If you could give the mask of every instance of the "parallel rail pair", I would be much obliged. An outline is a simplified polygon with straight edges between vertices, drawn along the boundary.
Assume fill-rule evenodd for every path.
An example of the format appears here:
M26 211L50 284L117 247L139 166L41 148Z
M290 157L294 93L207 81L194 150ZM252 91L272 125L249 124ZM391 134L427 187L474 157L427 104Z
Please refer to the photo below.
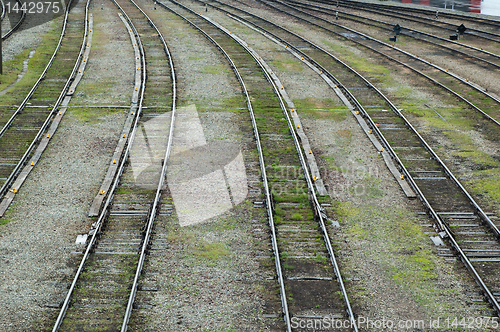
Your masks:
M206 20L218 29L223 31L226 39L231 38L238 42L241 47L252 56L258 67L265 77L265 81L272 86L273 94L278 97L279 106L287 122L288 129L293 139L293 144L298 155L300 164L304 174L304 179L307 185L307 190L311 197L313 212L319 224L320 234L324 241L325 248L334 272L345 308L334 308L341 312L346 311L348 320L355 331L357 330L355 319L335 256L330 242L330 238L325 225L324 212L315 194L313 183L294 128L290 120L287 109L279 93L280 88L276 86L270 75L265 69L259 56L242 40L216 23L190 9L186 6L176 1L169 1L189 12L192 17L197 20L197 24L185 18L193 26L201 30L199 23L208 29L214 29L201 21ZM274 260L280 292L284 319L287 331L291 331L291 316L298 317L300 304L294 304L294 309L290 311L287 296L288 292L297 292L292 285L293 278L286 278L292 272L283 270L284 263L282 259L285 254L283 245L278 248L279 239L288 240L281 232L285 233L284 226L275 223L275 206L280 203L273 202L273 194L269 186L269 177L275 178L275 173L270 175L266 169L269 162L264 156L263 150L272 155L270 144L276 145L267 139L260 138L267 130L259 131L260 125L256 119L246 86L239 74L236 74L244 91L249 108L259 153L260 168L262 173L264 190L266 198L266 206L268 210L268 219L271 235L271 240L274 256ZM256 88L255 84L250 84L251 96L255 99L255 103L260 104L258 95L263 93ZM160 1L160 5L176 13L173 9ZM214 38L221 40L224 39L214 31ZM237 71L233 61L229 62L235 71ZM257 118L263 118L260 109ZM230 59L230 55L224 52L225 58ZM219 45L214 39L210 38L213 44ZM295 263L301 263L300 259L296 259ZM321 278L309 277L317 281ZM299 276L298 280L302 280Z
M85 10L85 17L83 26L78 22L69 22L68 17L74 1L70 0L66 8L61 34L55 49L45 68L31 89L10 117L1 123L0 136L0 158L11 162L3 164L0 168L0 181L2 185L0 189L0 198L10 190L17 193L18 188L12 188L13 183L28 161L52 121L69 90L71 84L74 80L83 57L88 30L88 1ZM60 51L64 47L65 56L70 56L76 59L73 67L65 60L60 60L61 56ZM71 42L71 38L77 38L80 33L83 41L78 52ZM65 84L61 87L58 83L47 82L50 80L64 80ZM27 109L28 104L33 104L41 108L35 108ZM67 27L71 25L70 35L68 35ZM51 67L54 63L58 64L57 69ZM63 76L68 71L68 77ZM13 94L20 93L14 90ZM49 108L46 112L43 107ZM36 131L36 135L31 134Z
M418 194L424 205L427 209L431 217L435 220L438 231L443 233L443 237L449 238L450 243L483 290L486 297L496 311L500 314L498 303L493 293L483 281L481 277L472 264L468 257L474 255L469 251L474 249L466 249L469 253L467 255L455 239L455 233L451 231L449 226L435 210L436 196L432 194L432 188L423 184L423 180L415 180L412 175L412 172L417 172L419 168L411 167L415 170L410 172L398 156L403 152L396 153L385 137L390 132L386 130L384 135L372 118L377 112L373 111L366 111L350 89L355 88L358 84L343 84L336 78L331 73L326 66L318 63L305 51L301 51L291 42L284 39L284 37L279 37L276 32L273 33L272 29L283 31L285 30L255 15L245 12L245 16L251 16L253 19L246 19L261 30L278 39L296 52L301 54L309 61L316 64L330 79L334 81L360 113L364 116L375 133L383 144L384 148L389 152L400 168L401 172ZM451 188L455 187L459 189L460 194L468 204L472 205L475 215L487 225L491 228L491 231L497 238L498 230L495 225L481 208L472 198L465 189L432 149L410 123L401 113L397 107L374 86L359 74L340 60L329 54L329 57L346 69L356 76L362 85L376 94L370 94L370 105L374 104L373 97L380 99L381 103L378 111L378 115L385 114L383 108L390 108L396 117L386 124L395 123L399 123L404 126L398 129L408 128L409 133L414 137L412 140L415 144L421 145L425 150L429 157L421 160L433 160L434 165L440 169L439 172L445 175L443 181L450 181L447 187ZM296 43L301 43L301 48L306 40L288 31L285 33L281 32L289 38L293 37ZM308 42L309 47L324 54L328 54L328 52L313 44ZM454 201L455 199L445 195L444 200ZM265 22L266 28L258 27L263 24L256 21ZM433 196L431 203L427 198L428 194ZM424 193L419 187L424 185L426 189ZM379 123L383 123L384 120L381 117ZM495 252L494 245L490 252ZM430 164L424 167L432 167ZM232 7L226 4L223 4L228 7ZM441 180L441 178L436 178L436 180ZM286 11L279 10L283 13ZM458 208L457 204L453 205ZM246 20L240 17L241 20Z
M21 11L22 15L21 13L19 20L12 26L10 28L3 36L1 36L2 41L4 41L8 39L21 25L23 23L26 16L26 12L25 11ZM0 1L2 6L2 13L0 18L0 22L3 21L7 13L7 11L5 5L3 1ZM22 2L20 0L16 0L19 5L22 5Z
M289 14L312 25L341 37L364 47L387 58L392 61L404 66L435 84L464 102L486 119L500 127L500 116L496 115L496 119L475 104L485 103L480 99L474 103L444 84L443 83L446 79L451 78L456 81L467 89L478 92L488 100L491 100L500 105L500 100L485 90L470 82L467 78L463 78L420 57L403 50L399 48L355 30L313 15L303 10L304 6L295 6L301 3L294 1L286 1L293 4L292 6L279 2L300 14L304 15L302 16L289 12ZM338 32L328 28L330 24L336 26L360 36L367 40L360 40L356 38L350 38L343 35ZM409 58L424 64L424 68L416 69L416 65L411 65L406 62L395 57L405 58ZM332 15L331 11L325 12L316 6L311 6L319 13L328 14ZM396 54L392 56L378 47L379 45L390 51L396 51ZM487 63L500 67L500 65L486 61ZM317 22L304 18L304 16L309 17ZM436 68L440 73L434 73ZM371 47L370 43L376 44Z
M356 8L375 8L384 11L392 11L401 14L403 11L407 16L411 16L416 13L426 15L433 17L438 13L438 19L443 18L448 18L462 20L473 20L482 24L490 25L494 28L498 28L500 25L500 21L495 19L489 18L484 15L480 17L476 16L472 17L463 15L459 13L448 10L443 10L439 8L423 7L417 8L415 7L405 6L403 10L401 6L389 4L380 4L349 0L322 0L319 2L324 2L333 5Z
M135 112L134 124L128 136L127 145L106 200L103 205L99 218L93 226L92 235L87 244L84 254L53 328L53 331L76 328L92 327L97 320L113 329L127 330L138 287L138 283L150 244L150 240L164 187L169 156L171 151L175 121L177 93L175 72L170 52L162 35L147 15L133 1L129 2L145 20L144 22L133 21L118 2L113 1L126 19L135 38L133 42L137 44L141 82L138 102ZM119 207L123 205L130 206L129 195L116 192L120 184L123 191L128 185L135 186L135 179L130 180L131 167L129 158L134 145L134 139L145 118L167 118L163 115L155 113L154 106L149 106L147 112L143 112L144 103L151 104L152 102L146 95L154 96L158 93L166 93L164 84L155 85L147 83L148 71L153 70L169 73L172 92L169 96L171 105L169 132L167 137L166 146L156 148L164 151L163 161L157 184L147 183L155 186L155 190L139 188L144 194L139 194L142 210L124 210ZM127 279L115 287L118 295L118 308L114 307L106 310L110 303L99 303L101 294L95 289L105 287L106 280L92 279L92 276L83 278L82 273L89 275L100 273L101 265L104 259L96 250L109 250L103 253L113 257L105 261L113 266L125 269L121 272L127 274L132 272L131 267L135 264L133 280ZM156 35L145 37L155 44L146 47L160 46L164 49L166 61L162 60L159 65L148 64L145 47L141 39L139 29L152 29ZM77 303L90 299L97 302L92 304L101 315L81 317L82 305ZM99 241L104 242L109 240L111 246L120 246L121 242L132 242L132 246L126 246L128 253L116 252L114 248L106 249L106 244L100 245ZM113 227L120 232L125 232L126 239L116 239ZM123 291L128 292L127 301L122 307ZM113 290L107 289L108 294L113 297ZM87 291L87 286L93 294L81 293ZM71 317L66 314L70 308L72 312ZM107 277L113 279L113 274ZM79 296L74 295L79 290Z

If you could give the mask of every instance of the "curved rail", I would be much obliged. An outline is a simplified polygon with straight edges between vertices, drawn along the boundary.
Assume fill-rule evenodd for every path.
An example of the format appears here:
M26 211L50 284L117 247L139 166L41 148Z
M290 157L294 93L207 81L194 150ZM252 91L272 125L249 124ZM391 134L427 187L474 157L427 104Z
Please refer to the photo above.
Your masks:
M304 175L313 204L322 233L326 248L329 254L330 260L339 284L344 302L346 303L348 315L351 325L356 332L358 331L355 319L340 271L333 250L328 232L325 225L324 216L324 210L321 206L318 200L307 164L294 127L292 123L278 88L273 80L265 69L260 60L256 55L249 51L247 45L234 38L234 35L229 35L248 51L252 56L262 69L265 74L266 78L273 87L274 90L280 101L280 105L284 114L296 148Z
M26 11L22 11L22 13L21 17L17 23L3 36L1 37L3 41L9 38L20 26L23 23L26 16ZM3 1L2 2L3 10L1 19L3 20L6 12L5 9ZM22 6L22 2L20 0L16 0L19 4L20 5ZM70 6L68 3L68 7Z
M422 13L428 15L435 15L436 12L439 12L439 17L447 17L457 19L470 19L471 17L466 16L457 12L453 12L450 10L438 8L415 7L405 6L404 10L408 12ZM385 10L388 8L392 8L396 10L403 8L397 5L387 4L379 4L362 2L358 1L340 0L340 4L344 5L345 3L354 4L358 7L379 8ZM487 16L482 15L481 17L474 17L475 20L480 20L482 24L487 24L493 26L497 28L500 27L500 21L486 17ZM336 0L326 1L334 5L335 5L339 2Z
M109 194L107 198L98 219L95 224L95 228L76 273L72 283L69 289L53 328L52 332L57 332L62 323L70 302L72 294L75 288L80 275L82 273L84 265L90 254L95 244L98 235L103 227L104 221L109 212L110 204L113 198L113 194ZM127 147L125 151L124 156L119 166L118 176L115 177L110 192L114 193L120 181L120 177L124 170L136 134L138 122L142 111L145 87L146 77L145 69L146 67L144 50L137 31L135 27L131 26L136 36L142 61L141 72L142 78L140 96L132 133L130 134Z
M147 19L151 27L155 29L158 35L161 40L170 65L173 86L172 87L173 94L172 99L172 112L166 152L165 153L160 179L157 188L153 204L147 224L147 228L141 250L140 256L127 306L121 329L122 332L126 332L137 291L139 278L141 274L145 259L146 253L149 243L154 222L158 209L159 202L163 191L167 170L167 166L170 154L173 139L176 110L177 89L175 72L172 57L167 45L163 36L151 19L147 15L133 0L130 0L141 12ZM120 6L115 2L126 18L131 26L133 25L130 19Z
M500 55L472 46L454 41L428 33L417 30L411 28L405 27L406 30L423 35L430 38L434 38L441 41L450 43L455 45L474 50L475 51L500 59ZM392 25L386 22L370 19L371 20L388 25ZM356 15L349 14L349 15L356 16ZM280 1L273 1L276 2L282 2ZM294 1L288 1L291 2L296 2ZM409 37L413 37L415 36L411 36Z
M354 331L358 331L356 322L342 278L325 224L324 217L324 210L318 201L308 167L295 130L288 113L287 109L277 86L263 65L261 60L251 51L247 44L243 42L227 31L209 19L172 0L171 1L209 22L237 42L252 56L263 72L267 80L271 85L280 102L280 106L284 114L296 148L307 185L312 198L314 208L322 233L332 266L341 290L342 296L345 302L349 319ZM275 228L271 208L271 199L267 179L267 175L259 137L259 133L247 91L238 72L237 74L238 80L240 80L246 96L251 117L258 148L260 165L263 179L263 184L266 196L266 203L271 233L273 252L275 257L275 261L281 292L281 297L287 330L291 332L290 318L288 310L280 261ZM227 54L223 51L225 55L230 61L232 67L237 73L237 70ZM160 5L172 10L166 6L160 2Z
M290 13L287 14L332 33L369 49L379 54L384 56L390 60L398 63L413 71L429 80L433 83L439 86L459 99L464 102L487 119L500 127L500 122L493 118L470 101L441 83L429 76L407 64L392 57L375 48L368 46L357 40L342 35L334 31ZM280 1L277 1L288 7L292 8L306 15L314 17L314 18L340 27L382 45L393 49L410 57L415 60L422 62L460 81L460 83L464 84L474 89L487 97L500 104L500 99L481 89L464 79L459 77L432 63L399 48L352 29L342 26L319 17L314 16L297 8L285 4Z
M5 5L3 1L4 0L0 0L1 8L2 6L2 11L0 17L0 22L4 20L6 14Z
M338 62L348 69L365 82L366 85L371 88L390 106L394 113L404 120L407 125L418 137L426 149L444 170L447 175L463 193L477 212L481 218L492 230L497 238L500 239L500 232L496 226L479 206L449 169L422 137L406 119L395 105L378 89L365 78L348 65L325 50L322 50ZM295 34L293 35L309 43L315 48L320 49L320 47ZM276 7L269 5L273 8L281 12L284 12ZM288 44L285 40L284 43ZM288 32L293 34L292 32L288 31ZM274 25L271 21L270 23Z
M86 16L85 25L85 33L81 48L73 69L62 91L53 107L51 112L48 116L30 145L4 184L0 189L0 197L4 196L28 159L44 132L50 124L51 119L52 119L65 96L76 74L76 72L81 60L85 46L85 41L87 37L87 27L88 21ZM66 31L68 16L73 0L70 0L66 8L63 26L58 44L49 62L33 87L18 108L0 131L0 137L4 136L3 135L12 124L15 119L23 110L43 79L55 60L56 55L60 48ZM88 8L90 0L88 0L86 8Z
M499 316L500 314L500 305L482 279L472 265L468 258L455 240L452 232L433 208L415 182L409 172L364 108L344 85L323 67L301 51L266 29L259 28L268 34L279 40L312 63L313 63L335 83L360 112L369 123L370 127L374 131L384 147L396 162L428 211L430 215L435 221L439 231L444 232L447 238L449 238L451 245L467 268L471 273L478 284L483 290L488 300L492 305ZM391 102L382 93L360 74L339 59L320 47L310 42L307 42L312 46L324 52L337 62L341 64L363 80L367 86L371 88L390 105L392 111L396 113L419 139L428 152L440 163L447 174L465 193L466 196L472 199L447 167L439 158L411 124ZM476 203L472 200L471 203L475 208L479 216L489 225L496 227ZM235 8L249 15L265 20L264 19L240 9ZM305 39L281 27L278 27L288 32L305 41ZM274 26L278 26L271 22L264 20ZM248 21L240 17L239 19L243 21ZM214 6L217 9L223 10Z
M392 17L425 24L431 26L441 29L446 29L451 31L456 32L457 26L453 24L425 17L412 15L407 14L405 11L401 11L384 8L383 12L378 11L370 9L362 9L363 11L377 14L381 14L384 16ZM479 38L483 38L490 41L494 41L498 42L498 39L495 39L488 37L480 35L478 33L496 37L496 38L500 38L500 34L498 34L469 27L467 27L467 31L464 32L464 34L468 34ZM341 4L347 8L352 8L356 9L356 5ZM331 3L328 1L322 0L318 0L317 2L327 4ZM438 24L446 26L447 27L440 26ZM467 18L462 16L461 19ZM399 7L400 10L403 7ZM476 33L472 33L472 31Z

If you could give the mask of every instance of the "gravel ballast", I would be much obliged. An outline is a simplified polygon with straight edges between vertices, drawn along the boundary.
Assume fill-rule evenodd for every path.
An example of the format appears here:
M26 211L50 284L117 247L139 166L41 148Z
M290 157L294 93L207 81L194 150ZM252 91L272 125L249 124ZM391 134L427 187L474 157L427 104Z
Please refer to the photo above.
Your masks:
M3 304L0 310L0 331L28 331L49 329L57 312L57 307L65 297L69 280L74 275L75 255L70 253L76 249L74 243L77 235L88 232L91 221L87 216L89 207L105 174L125 119L123 113L105 111L91 115L81 113L81 106L94 102L94 97L78 91L70 103L70 107L40 161L30 175L3 219L9 222L1 227L0 238L0 300ZM104 10L94 12L94 38L88 66L79 88L94 84L99 78L111 74L98 70L112 64L118 66L112 77L118 84L109 88L111 99L102 101L129 105L133 86L133 54L131 45L122 22L118 18L115 7L109 6ZM114 56L121 56L124 61L114 62ZM123 35L117 36L117 31L123 31Z
M204 6L185 1L188 5L226 27L250 44L274 70L296 107L332 199L327 214L339 222L340 227L328 227L355 313L360 316L394 321L423 320L442 318L487 316L493 313L474 302L480 295L479 289L461 263L443 259L430 240L433 230L420 224L432 223L415 215L423 210L420 202L407 199L373 146L335 93L319 76L274 42L211 8L206 13ZM124 109L103 106L129 106L133 87L134 57L128 34L118 16L116 7L111 3L91 5L94 16L94 38L88 65L83 79L58 130L41 160L21 189L0 227L0 330L11 331L49 330L58 312L57 307L63 299L80 257L72 253L76 236L87 232L93 220L86 215L106 172L126 116ZM139 331L261 331L274 330L269 321L263 318L266 292L262 284L269 274L256 257L256 237L268 242L265 210L252 207L252 201L263 200L254 190L245 199L213 217L212 212L196 206L189 206L198 214L200 222L184 227L180 213L174 212L171 216L158 218L156 239L169 244L167 252L149 257L141 283L158 290L138 295L136 303L147 306L133 311L130 330ZM253 134L248 124L249 117L241 102L235 102L241 95L241 89L226 61L213 45L186 23L160 7L154 11L153 3L140 1L141 5L163 33L173 57L178 81L180 131L193 127L181 118L194 110L206 144L227 145L241 150L248 180L258 178ZM249 4L248 10L286 26L328 49L328 35L305 29L303 25L282 15L276 15L253 1L241 1ZM50 25L46 24L20 33L17 38L3 44L9 58L37 44ZM177 132L172 155L175 166L182 170L183 140L190 135ZM470 135L483 150L493 154L498 149L473 130ZM213 159L201 154L190 159L189 169L203 169ZM221 204L226 197L215 193L206 199ZM391 73L401 85L412 84L402 75ZM185 183L190 175L182 173L174 180ZM363 50L352 50L358 56L363 58ZM463 74L473 73L471 68L463 68ZM419 97L430 97L425 91ZM95 106L91 112L86 106Z

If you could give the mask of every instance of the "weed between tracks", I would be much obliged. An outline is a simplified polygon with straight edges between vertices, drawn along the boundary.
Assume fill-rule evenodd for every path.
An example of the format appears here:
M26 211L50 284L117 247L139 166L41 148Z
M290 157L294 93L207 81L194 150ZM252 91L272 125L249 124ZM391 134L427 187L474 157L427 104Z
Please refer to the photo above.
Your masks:
M82 123L94 125L98 124L102 122L102 118L109 115L117 113L128 113L129 111L125 111L122 109L108 108L104 109L95 107L97 108L88 107L90 108L82 107L74 107L69 109L68 113L70 117Z
M390 70L383 66L379 64L375 64L369 61L365 58L361 58L360 56L353 52L351 47L342 45L328 40L322 40L322 42L337 53L336 56L359 72L362 71L367 74L364 76L369 76L373 83L377 82L377 78L385 81L389 78Z
M478 130L477 123L468 109L446 107L437 109L438 114L447 120L445 121L432 110L427 108L411 108L407 111L421 118L423 124L431 126L447 139L442 143L444 148L437 150L447 158L451 158L458 160L470 170L458 175L462 183L474 194L481 200L483 204L494 211L496 210L500 202L500 186L498 185L500 178L500 159L493 155L491 150L494 146L489 141L494 140L492 135L499 130L488 124L479 128L479 135L473 133Z
M498 207L500 203L500 186L496 185L500 180L500 160L492 150L497 149L498 129L485 120L463 102L435 87L425 80L412 74L411 82L408 80L406 70L394 70L396 67L377 56L369 57L363 56L349 46L340 45L324 40L325 44L339 55L342 60L375 83L380 83L379 87L396 105L411 122L424 137L433 147L442 159L449 159L453 161L445 161L452 171L457 173L462 182L481 204L500 214ZM493 106L493 102L484 98L480 102L476 103L486 111ZM467 90L467 96L477 99L479 92ZM456 91L460 91L461 88L454 79L450 81Z
M339 221L340 228L328 226L333 248L338 258L349 296L355 312L362 315L400 319L407 319L415 317L454 317L459 312L468 312L469 308L465 301L456 303L448 298L460 298L463 291L459 286L449 285L450 281L460 280L461 276L456 270L436 256L427 234L423 233L411 208L397 206L404 203L394 194L400 189L386 183L394 180L377 168L385 166L381 160L366 153L360 155L359 146L364 140L364 134L350 129L357 125L351 117L339 118L333 112L317 118L314 113L307 112L303 119L303 125L318 128L317 132L313 131L310 140L321 140L315 148L320 149L317 160L321 170L323 179L328 186L332 199L328 203L332 204L332 208L327 210L330 218Z
M23 66L23 62L28 56L30 50L26 50L16 55L14 60L11 60L3 63L3 74L1 78L0 85L0 91L3 91L5 89L17 79L18 74L20 74L22 70Z
M383 209L376 205L357 205L337 202L334 210L337 217L345 223L345 234L351 250L356 251L359 256L370 257L369 269L377 267L372 273L378 274L377 279L382 278L387 287L397 293L399 288L408 291L414 302L424 307L430 317L438 313L442 317L454 315L453 309L443 305L443 298L449 295L453 290L441 288L437 283L437 273L436 260L440 259L433 254L430 247L428 238L422 231L416 220L408 210L394 207ZM352 284L351 295L356 305L369 301L373 298L374 294L367 290L366 285L361 284ZM352 258L346 258L344 271L359 270L349 262Z
M2 96L2 104L7 105L18 105L25 97L43 71L53 53L59 39L62 17L56 19L52 22L48 32L44 35L33 56L29 61L28 66L28 70L22 79L13 86L6 94ZM4 66L5 71L0 84L0 90L4 89L16 79L18 73L22 68L22 64L30 50L26 50L15 57L17 59L7 62Z
M8 224L11 220L4 215L1 219L0 217L0 226Z
M296 73L298 72L302 72L303 68L302 64L294 58L289 57L287 54L278 53L269 64L271 67L275 68L280 71L285 73L290 72Z

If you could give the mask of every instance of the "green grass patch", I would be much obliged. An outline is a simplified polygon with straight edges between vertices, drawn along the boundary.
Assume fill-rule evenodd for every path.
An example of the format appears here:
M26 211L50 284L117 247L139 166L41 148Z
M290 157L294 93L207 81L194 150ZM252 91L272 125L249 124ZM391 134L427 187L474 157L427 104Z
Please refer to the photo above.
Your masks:
M409 255L405 262L408 267L407 270L393 274L393 279L406 284L420 283L425 280L435 278L434 267L435 269L435 263L428 257L432 257L432 252L429 250L418 250L415 254Z
M363 72L363 75L370 76L372 81L375 80L382 80L388 82L391 78L387 75L391 74L389 70L383 66L370 62L366 60L366 54L363 58L357 55L346 46L341 45L335 42L328 40L323 40L321 41L334 51L336 56L359 72Z
M317 263L322 264L326 263L328 259L323 255L321 255L317 253L315 253L314 257L311 259Z
M73 107L68 110L68 114L80 122L90 124L96 124L100 123L102 118L111 114L123 112L125 111L123 109L105 108L106 109L95 107L88 107L90 108L82 107Z
M223 243L202 243L196 247L192 254L198 258L202 258L210 260L217 260L222 256L226 256L230 254L229 250L226 247Z
M3 63L3 74L0 81L0 91L4 90L16 80L18 75L22 72L23 62L28 57L30 50L26 50L16 55L14 59Z
M131 194L133 191L133 189L128 186L121 185L123 186L119 186L116 190L116 194Z
M358 215L360 214L360 209L352 204L351 202L334 202L333 206L334 210L334 213L339 217L345 219L349 218L353 218Z
M420 107L413 105L406 108L404 113L410 113L415 116L422 118L425 125L428 125L436 128L455 145L454 154L459 157L478 165L477 168L481 169L485 169L493 167L500 167L500 161L494 158L490 155L478 149L476 141L472 139L468 132L477 129L475 128L476 122L470 116L471 109L457 107L451 107L441 108L435 111L426 107ZM446 119L445 122L440 116Z
M43 37L33 56L28 63L28 70L24 77L11 88L6 94L2 96L2 104L19 104L36 82L48 63L58 42L61 30L61 18L53 20L53 21L47 33ZM20 62L22 68L22 62L27 56L28 50L26 54L22 53L13 61ZM2 77L2 79L2 85L4 82ZM13 81L11 77L11 84ZM14 73L16 70L14 67Z
M299 195L295 195L286 193L281 193L278 195L274 195L274 199L277 203L282 202L300 203L309 204L309 198L308 194L304 193ZM277 214L278 208L275 211Z
M498 207L498 203L500 202L500 169L496 168L482 171L476 171L477 178L472 180L467 181L467 184L472 187L474 193L486 196L490 201L493 200L495 205Z
M440 259L432 251L428 238L422 231L415 217L408 211L394 207L381 209L379 205L363 205L356 207L356 213L350 213L349 205L345 203L337 203L337 210L341 207L348 211L343 219L347 226L346 231L348 237L352 239L352 243L361 254L378 266L387 283L394 283L407 290L415 302L426 306L430 312L437 309L441 313L447 314L444 309L440 307L442 295L450 290L440 290L435 283L436 273L436 260ZM360 293L355 295L365 299L365 289L360 289ZM374 252L373 248L378 248Z
M277 58L270 63L271 67L275 67L276 68L280 71L287 73L299 73L303 71L303 66L301 62L294 58L293 58L287 54L278 53Z
M5 217L1 217L3 218L0 218L0 226L3 225L4 225L8 224L11 220Z
M226 67L227 66L219 65L208 65L210 66L206 66L202 69L202 73L213 75L221 75L231 73L231 70Z
M304 113L320 119L328 118L338 122L344 121L347 117L349 112L345 105L335 100L329 99L318 99L310 97L302 99L296 99L293 101L299 113L300 114Z

